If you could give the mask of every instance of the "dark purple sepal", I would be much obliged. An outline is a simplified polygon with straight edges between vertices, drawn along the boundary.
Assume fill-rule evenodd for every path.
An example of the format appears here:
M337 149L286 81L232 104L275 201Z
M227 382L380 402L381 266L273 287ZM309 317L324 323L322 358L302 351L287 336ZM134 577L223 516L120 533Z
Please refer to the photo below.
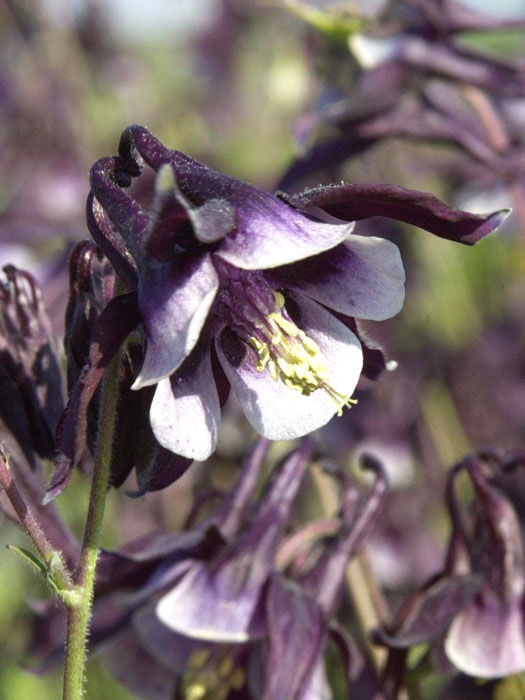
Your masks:
M137 490L127 492L127 495L134 497L139 497L143 495L147 492L160 490L170 485L184 474L194 461L175 454L157 444L147 461L136 464L137 482Z
M98 649L97 651L107 671L134 694L145 700L173 700L178 683L176 675L164 667L151 655L145 649L133 627L127 626Z
M57 441L59 452L55 470L44 499L46 503L56 497L66 486L72 470L79 460L86 445L87 427L87 411L91 400L111 360L130 332L134 330L141 321L135 292L113 298L104 309L97 320L93 329L88 363L84 367L60 421L57 431Z
M179 170L185 169L208 170L205 166L189 156L167 148L144 127L135 124L128 127L122 132L119 147L119 154L127 162L131 159L139 163L145 162L157 172L165 164L172 163L178 176Z
M376 671L369 660L363 653L358 646L344 628L336 622L332 621L329 628L329 637L338 650L345 669L348 686L348 692L354 697L364 700L391 700L385 691L381 686Z
M377 629L374 633L374 640L388 647L402 649L437 639L444 633L456 615L468 604L472 601L481 588L483 579L478 575L440 577L431 581L405 602L392 624L387 628Z
M319 207L331 215L344 220L360 220L376 216L383 216L404 222L424 229L442 238L461 243L472 245L497 229L507 216L509 210L502 210L485 216L452 209L442 201L433 195L392 185L366 184L350 184L338 186L322 186L307 190L300 194L283 196L292 206L305 211L312 207Z
M97 296L97 290L95 286L95 276L101 272L98 268L102 263L103 258L100 249L90 241L80 241L73 248L69 256L69 295L65 315L65 333L64 344L67 366L68 391L72 390L89 355L90 338L92 329L101 309L98 305L104 300Z
M90 173L91 192L109 218L113 226L122 237L128 249L136 262L140 262L144 236L149 226L149 216L142 208L139 203L122 188L128 185L128 178L122 180L121 176L124 165L121 158L110 158L102 158L94 164ZM129 185L132 177L140 174L140 168L130 159L125 162L125 167L131 167L129 174Z
M112 265L118 275L132 288L137 287L137 266L121 235L116 231L101 205L91 192L87 197L86 210L86 220L88 229L92 237Z
M322 612L318 604L298 586L275 573L270 579L266 600L266 634L267 658L263 700L299 699L303 697L303 692L307 687L317 663L321 662L326 636L326 626Z

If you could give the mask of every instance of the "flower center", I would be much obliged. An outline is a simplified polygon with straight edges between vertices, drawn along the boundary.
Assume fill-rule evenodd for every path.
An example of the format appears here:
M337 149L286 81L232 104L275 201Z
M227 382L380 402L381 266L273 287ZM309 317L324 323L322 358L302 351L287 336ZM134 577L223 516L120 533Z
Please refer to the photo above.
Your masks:
M183 678L183 696L185 700L225 700L232 690L238 690L244 686L245 676L243 669L235 666L234 658L227 654L219 658L206 649L198 649L192 653L189 661L188 668Z
M273 290L260 273L232 268L225 283L221 285L222 317L225 313L228 324L244 341L252 346L258 355L256 369L260 372L267 370L274 381L280 380L289 388L307 396L320 389L324 390L336 402L338 415L342 415L343 406L351 407L356 401L334 389L329 382L329 366L318 344L295 324L285 308L285 298L281 292Z

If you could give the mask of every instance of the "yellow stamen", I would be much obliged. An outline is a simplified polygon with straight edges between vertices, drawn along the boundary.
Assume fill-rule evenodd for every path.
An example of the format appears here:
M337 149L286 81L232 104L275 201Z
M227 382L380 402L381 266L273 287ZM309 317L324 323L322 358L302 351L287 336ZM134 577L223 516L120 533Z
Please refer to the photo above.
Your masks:
M249 339L259 358L256 367L257 371L262 372L267 368L274 381L280 380L289 388L308 396L318 389L323 389L337 403L337 415L342 415L343 406L351 407L356 401L334 389L328 382L329 370L326 360L316 342L289 320L284 317L281 312L273 312L267 315L267 325L257 324L267 340L265 341L253 336ZM285 300L282 294L274 291L275 301L280 310L284 307Z
M188 669L183 678L183 694L184 700L225 700L232 689L239 689L244 685L245 677L243 670L235 665L234 657L228 654L221 657L212 659L211 654L206 650L196 650L189 659Z

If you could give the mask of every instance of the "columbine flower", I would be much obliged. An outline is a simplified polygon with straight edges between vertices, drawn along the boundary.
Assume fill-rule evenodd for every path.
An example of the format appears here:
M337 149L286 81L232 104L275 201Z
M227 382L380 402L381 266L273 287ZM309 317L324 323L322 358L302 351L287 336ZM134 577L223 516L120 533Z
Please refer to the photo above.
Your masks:
M285 201L225 175L221 175L178 152L167 149L142 127L132 126L123 133L119 157L100 160L91 171L92 192L88 205L88 222L92 234L118 272L136 293L146 341L145 359L133 389L157 385L150 413L152 428L161 445L188 458L205 460L215 448L220 422L220 402L223 386L231 385L249 421L259 433L271 439L291 439L313 431L352 402L351 396L363 366L363 351L355 330L355 317L382 321L398 312L402 306L404 274L398 250L390 241L352 235L351 225L325 223L304 212L315 205L346 219L383 215L415 223L448 238L472 242L495 228L501 217L476 217L451 210L433 197L388 186L321 188ZM154 202L150 213L121 188L140 174L144 161L157 172Z
M521 672L525 669L524 605L525 576L521 528L515 511L506 497L489 483L483 473L486 466L474 456L468 456L451 470L448 482L448 500L453 526L444 573L430 581L411 597L401 609L389 631L378 631L378 639L394 650L405 650L412 646L445 636L444 648L449 661L462 672L476 677L495 678ZM454 484L456 476L465 471L469 474L474 490L474 501L467 515L462 514L455 495ZM521 457L516 454L517 464Z
M352 235L352 224L321 222L322 210L345 221L383 215L417 225L445 238L472 244L501 224L502 212L485 217L452 210L430 195L387 185L346 185L316 188L299 195L272 195L210 169L183 154L167 149L143 127L131 126L122 135L119 157L101 159L92 168L87 213L89 230L131 292L112 298L93 327L89 360L74 391L62 426L61 459L49 493L55 495L67 481L67 473L79 459L78 436L90 400L112 355L141 321L145 343L144 363L132 388L156 387L150 410L151 427L161 446L185 458L204 460L215 450L220 423L220 408L232 386L245 414L257 432L270 439L293 439L315 430L350 403L363 366L363 354L377 364L377 350L369 349L360 334L355 319L383 320L399 312L404 300L404 271L397 246L383 239ZM141 172L145 162L157 172L153 205L149 212L123 189Z

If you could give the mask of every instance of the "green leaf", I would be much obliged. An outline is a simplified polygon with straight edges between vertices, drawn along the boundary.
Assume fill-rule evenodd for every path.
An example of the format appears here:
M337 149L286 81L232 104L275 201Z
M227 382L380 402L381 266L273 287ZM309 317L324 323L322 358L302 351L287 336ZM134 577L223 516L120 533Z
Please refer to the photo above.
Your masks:
M47 564L36 555L30 551L18 546L14 545L7 545L7 548L14 552L20 556L34 568L38 573L43 574L47 579L48 573L48 568Z
M30 566L45 578L55 594L59 596L69 607L74 607L79 604L80 596L79 589L76 587L70 590L62 587L56 579L57 571L56 573L57 559L53 556L48 564L32 552L16 545L7 545L7 548L14 552L24 559ZM54 553L58 557L59 553Z

